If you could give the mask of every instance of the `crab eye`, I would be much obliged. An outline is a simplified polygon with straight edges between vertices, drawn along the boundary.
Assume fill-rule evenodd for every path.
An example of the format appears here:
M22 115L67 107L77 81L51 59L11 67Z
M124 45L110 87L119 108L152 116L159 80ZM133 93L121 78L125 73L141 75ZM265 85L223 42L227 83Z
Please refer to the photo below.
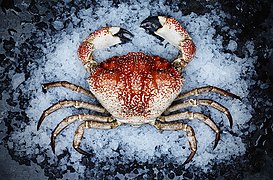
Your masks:
M160 73L166 71L162 68L158 69L157 68L157 72L159 72Z

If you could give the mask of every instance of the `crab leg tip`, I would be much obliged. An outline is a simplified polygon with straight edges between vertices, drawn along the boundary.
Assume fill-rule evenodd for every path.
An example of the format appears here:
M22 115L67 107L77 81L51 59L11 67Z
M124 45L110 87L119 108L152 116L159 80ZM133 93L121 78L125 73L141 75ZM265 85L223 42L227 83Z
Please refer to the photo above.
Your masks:
M42 84L42 92L45 93L47 92L47 89L46 84Z
M242 98L236 95L234 95L234 99L235 98L239 100L242 101Z
M37 132L39 130L40 126L39 122L37 126Z
M230 113L228 113L227 116L230 124L230 128L234 127L233 126L233 120Z
M182 165L184 166L185 165L191 161L194 156L196 152L197 151L192 151L191 153Z
M52 150L55 155L55 137L52 133L51 140L51 144L50 142Z
M85 151L78 147L74 147L75 150L81 154L88 156L93 156L91 154Z
M45 117L45 115L43 113L39 120L37 126L37 131L38 131Z
M220 139L220 133L218 133L220 132L216 133L216 137L213 149L214 150L217 146Z
M232 98L237 99L241 101L242 101L242 98L241 97L234 94L230 92L226 92L228 93L224 96L230 96Z

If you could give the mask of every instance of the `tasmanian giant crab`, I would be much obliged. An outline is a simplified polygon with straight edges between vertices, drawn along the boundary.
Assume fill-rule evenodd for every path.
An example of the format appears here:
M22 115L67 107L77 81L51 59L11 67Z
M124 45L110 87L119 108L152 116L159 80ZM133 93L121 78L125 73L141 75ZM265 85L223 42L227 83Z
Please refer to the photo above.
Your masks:
M173 18L162 16L151 16L144 20L140 25L149 33L158 36L166 40L180 50L181 54L172 62L158 56L146 55L141 52L131 52L125 55L119 57L115 56L99 63L94 60L92 55L95 50L104 48L121 43L127 43L133 35L128 31L119 27L104 27L90 34L78 48L78 54L79 58L90 73L88 80L90 91L78 86L65 81L42 84L45 89L56 87L63 87L86 95L97 99L100 104L92 104L85 102L74 100L66 100L60 101L46 109L43 113L38 123L37 130L46 116L61 108L68 107L85 108L99 113L101 115L91 114L82 114L72 115L63 119L57 126L52 133L51 140L51 145L54 153L56 136L70 124L78 120L83 122L77 127L74 138L73 146L76 151L85 155L90 154L80 148L81 140L84 134L84 130L89 128L106 129L111 129L124 124L138 125L149 124L160 130L183 130L187 132L186 134L189 142L191 153L185 161L186 164L192 159L197 149L197 144L194 131L190 125L181 122L178 120L195 119L201 121L210 127L216 134L214 149L220 138L220 132L218 127L211 118L199 112L181 111L184 108L201 105L210 106L226 114L231 127L232 125L232 118L228 109L215 101L210 99L190 99L187 97L196 96L202 93L213 92L221 95L239 99L239 97L231 93L217 87L209 86L197 88L182 94L180 94L184 80L182 76L182 69L193 59L196 49L192 39L182 26Z

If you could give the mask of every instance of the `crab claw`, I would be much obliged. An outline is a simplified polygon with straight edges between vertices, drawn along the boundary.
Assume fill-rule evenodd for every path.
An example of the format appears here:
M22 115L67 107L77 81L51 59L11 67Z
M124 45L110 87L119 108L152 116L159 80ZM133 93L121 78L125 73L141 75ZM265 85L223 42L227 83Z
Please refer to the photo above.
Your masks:
M95 51L93 50L102 49L111 46L121 43L125 43L131 40L129 37L131 37L134 35L127 30L119 27L104 27L94 32L87 37L82 44L83 45L84 43L91 44L88 46L92 46L92 50L91 48L90 51ZM79 50L81 47L80 45L80 47Z
M178 21L173 18L164 16L151 16L142 21L140 27L144 28L144 29L150 34L158 36L166 40L170 43L176 47L181 51L181 55L175 60L174 59L174 64L178 71L180 71L191 61L194 56L196 49L196 48L191 38L184 28L180 25Z
M180 23L173 18L164 16L151 16L142 21L142 22L140 26L141 27L143 28L150 34L159 36L165 39L172 44L177 47L180 48L180 43L186 40L187 39L191 39L187 32L186 33L185 29L179 24Z
M134 35L129 31L125 29L121 28L120 28L118 32L112 35L115 37L119 37L120 40L122 44L125 43L129 42L130 41L132 40L129 38L130 37L134 37ZM129 37L125 37L127 36L125 35L129 36Z
M163 27L159 20L158 16L151 16L142 21L140 27L144 28L146 31L148 33L152 35L156 35L155 33L158 29Z
M133 34L127 30L119 27L104 27L90 34L80 45L78 49L78 56L88 70L90 71L96 66L96 62L93 58L92 54L93 54L95 50L106 48L113 45L126 43L132 40L129 38L134 36L133 35Z

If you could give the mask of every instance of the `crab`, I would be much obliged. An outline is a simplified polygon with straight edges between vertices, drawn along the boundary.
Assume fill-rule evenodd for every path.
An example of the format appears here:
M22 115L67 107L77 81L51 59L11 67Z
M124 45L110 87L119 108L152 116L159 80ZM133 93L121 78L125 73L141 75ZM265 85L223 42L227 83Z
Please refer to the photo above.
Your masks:
M69 116L63 119L56 127L53 131L51 137L51 147L55 154L55 140L57 135L72 123L78 120L82 122L77 128L75 134L73 142L73 146L75 150L84 155L91 155L80 147L85 129L93 128L106 130L115 128L123 124L129 124L135 126L139 126L143 124L149 124L160 130L175 131L181 130L186 131L190 149L190 154L183 163L185 164L191 161L197 150L197 143L194 130L191 126L179 120L196 119L208 125L216 134L213 150L216 147L220 138L220 129L210 117L198 112L186 111L181 111L185 108L195 106L209 106L218 110L226 115L231 128L233 123L231 114L227 108L215 101L210 99L198 99L190 97L205 93L212 92L224 96L240 99L240 97L225 90L212 86L200 87L184 93L181 92L184 81L182 71L195 55L196 47L191 38L184 28L180 25L178 21L171 17L161 16L150 16L141 22L141 27L145 29L147 33L163 38L180 50L180 54L176 59L171 62L159 56L147 55L141 52L131 52L126 55L112 57L100 63L96 62L92 55L96 50L122 43L127 43L134 35L127 30L120 27L104 27L90 34L80 45L78 49L78 54L79 58L90 73L88 80L90 91L82 87L65 81L54 82L43 84L43 88L47 89L55 87L63 87L86 95L97 100L98 104L74 100L62 100L51 106L43 112L37 126L38 131L44 119L52 113L62 108L67 107L84 108L96 112L95 114L78 114Z

